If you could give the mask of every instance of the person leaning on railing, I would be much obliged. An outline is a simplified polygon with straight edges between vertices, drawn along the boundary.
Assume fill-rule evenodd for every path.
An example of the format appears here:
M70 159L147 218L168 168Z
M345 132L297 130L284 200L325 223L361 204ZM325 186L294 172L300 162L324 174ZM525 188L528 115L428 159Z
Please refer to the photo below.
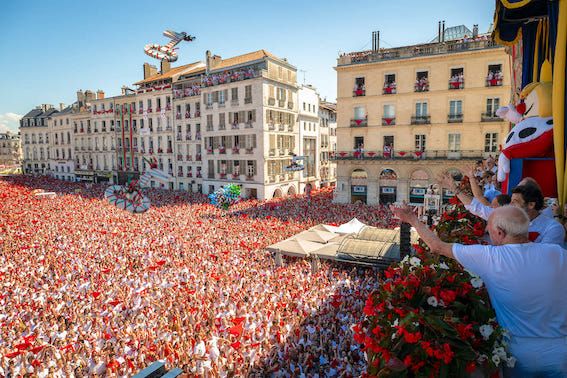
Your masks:
M524 210L528 215L530 220L529 224L530 240L536 243L549 243L563 245L565 236L565 230L563 226L545 213L541 211L544 203L544 198L540 189L534 185L526 184L517 187L513 189L511 197L511 205L515 206ZM443 187L453 191L459 199L471 213L488 221L490 215L495 209L483 203L476 198L467 194L459 190L456 182L450 174L446 173L438 177L438 183Z
M567 297L564 293L564 288L567 283L567 251L555 244L537 244L529 242L530 219L524 210L516 206L509 205L494 209L488 218L487 229L493 245L465 245L444 242L424 224L419 221L411 208L404 204L398 207L390 206L392 213L402 221L412 225L432 252L456 260L467 270L479 276L484 281L499 324L509 332L508 351L516 360L515 367L504 367L504 377L567 377Z

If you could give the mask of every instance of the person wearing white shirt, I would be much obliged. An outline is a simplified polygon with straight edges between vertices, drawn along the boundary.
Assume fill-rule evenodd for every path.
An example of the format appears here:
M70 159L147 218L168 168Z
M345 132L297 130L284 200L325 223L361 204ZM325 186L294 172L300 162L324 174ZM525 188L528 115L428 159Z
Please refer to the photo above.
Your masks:
M407 205L396 207L391 206L391 210L401 221L411 224L429 247L431 251L456 260L467 270L479 276L485 283L497 317L498 323L509 332L508 352L516 359L506 359L505 377L567 377L567 297L564 292L567 282L567 251L555 244L538 244L529 242L528 231L530 220L526 212L518 207L509 205L495 209L489 217L487 227L493 245L463 245L443 242L437 235L421 222Z
M544 202L544 198L537 186L530 184L525 184L517 187L513 189L511 199L511 205L515 206L524 210L528 215L530 220L529 227L529 233L530 241L537 243L549 243L563 245L565 237L565 229L561 224L545 214L541 214ZM487 220L495 209L480 202L479 200L459 191L453 178L447 174L440 177L439 182L441 185L452 190L459 199L465 206L465 208L473 214Z

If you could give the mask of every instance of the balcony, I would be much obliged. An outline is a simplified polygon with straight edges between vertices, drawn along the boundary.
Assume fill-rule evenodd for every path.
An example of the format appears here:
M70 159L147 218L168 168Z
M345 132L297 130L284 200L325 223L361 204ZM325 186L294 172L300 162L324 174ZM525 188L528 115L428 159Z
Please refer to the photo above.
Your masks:
M224 102L219 102L218 104L218 108L222 108L226 107L226 103Z
M222 146L220 147L219 148L219 154L226 154L226 148Z
M395 59L438 55L443 54L456 53L464 51L494 48L500 47L496 43L488 39L482 39L484 40L468 41L459 40L455 41L447 41L442 43L436 42L416 45L385 49L381 49L378 51L360 51L348 53L340 56L337 63L341 66L385 61Z
M213 154L213 148L211 147L209 147L206 149L207 153L208 154Z
M396 84L394 83L386 83L383 89L383 95L385 95L396 94L397 92Z
M231 177L233 178L231 179L239 180L240 176L240 174L236 172L234 172L235 173L232 173Z
M196 134L195 140L201 140L202 138L201 139L201 135L199 132L197 133Z
M202 157L201 153L197 153L196 156L196 161L202 161Z
M268 126L268 130L271 131L275 131L275 123L274 125L273 121L269 121Z
M294 108L294 103L292 102L288 102L287 105L289 110L293 110Z
M382 117L382 126L392 126L396 124L396 118L394 117Z
M190 141L192 140L192 136L190 133L186 135L185 139L186 141Z
M502 118L498 117L495 113L485 112L481 114L481 122L502 122L503 120Z
M252 104L252 97L245 97L244 102L246 104Z
M275 98L271 97L269 98L268 99L268 105L270 106L274 106L276 101Z
M183 156L180 154L178 154L177 157L177 161L183 161Z
M463 114L449 114L448 117L448 123L462 123L463 121Z
M192 155L188 154L186 156L186 161L191 162L192 160Z
M213 125L206 125L206 131L210 132L213 131Z
M202 174L199 170L196 174L196 178L202 178Z
M196 111L194 115L195 118L199 118L201 116L200 111Z
M350 122L350 127L367 127L368 123L368 121L367 117L363 119L351 119Z
M232 150L232 154L239 154L239 149L240 151L239 147L233 147Z
M294 128L293 125L288 125L288 132L294 132Z
M219 175L219 178L222 179L226 179L227 175L226 173L222 173L222 171Z
M416 82L414 86L414 92L428 92L429 90L429 83L427 82Z
M192 118L191 117L189 112L186 112L185 114L185 118L188 119Z
M425 151L396 151L393 153L386 153L383 151L365 151L362 153L359 151L341 151L331 157L331 160L405 160L421 160L419 159L432 160L461 159L469 159L473 160L483 159L484 155L484 150L462 150L458 151L444 150L429 150Z
M353 90L353 97L358 97L365 96L366 92L365 89L359 88L361 89L357 89Z
M283 124L279 124L279 128L278 126L279 131L285 131L285 125Z
M270 149L269 152L269 156L271 157L275 157L276 155L276 150L274 149Z
M246 155L247 154L253 154L253 149L255 148L251 147L249 148L245 148Z
M218 126L218 130L221 131L227 130L226 129L226 124L219 124Z
M254 175L252 174L247 174L246 177L246 181L254 181Z
M502 86L503 84L503 79L502 77L496 78L495 77L491 78L487 77L485 82L485 86L487 87L491 87Z
M239 123L237 122L233 122L231 125L231 129L234 130L238 130L239 128Z
M180 113L176 113L176 118L177 120L181 120L182 118L182 114Z
M212 103L210 104L206 104L205 107L207 110L211 110L213 108L213 104Z
M451 90L455 90L464 89L464 80L449 80L448 89Z
M245 128L253 128L253 122L251 121L247 121L245 124Z
M231 99L231 106L236 107L234 106L239 106L239 100L237 99Z
M179 133L176 137L176 141L182 141L182 135L180 134Z
M430 116L428 115L424 116L412 116L411 119L411 124L414 125L419 125L430 124Z

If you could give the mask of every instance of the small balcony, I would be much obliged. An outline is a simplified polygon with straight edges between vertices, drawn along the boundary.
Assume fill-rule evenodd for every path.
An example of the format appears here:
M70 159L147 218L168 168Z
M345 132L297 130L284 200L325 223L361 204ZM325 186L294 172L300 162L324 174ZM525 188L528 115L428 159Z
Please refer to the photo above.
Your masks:
M248 148L245 148L246 155L247 154L253 154L253 152L254 148L252 147Z
M394 117L382 117L382 126L392 126L396 124L396 118Z
M285 100L278 100L278 107L283 108L285 105Z
M244 103L247 104L251 104L252 102L252 97L248 97L244 99Z
M485 82L485 86L488 87L493 87L502 86L503 84L503 78L501 77L493 77L491 78L487 77Z
M366 92L365 89L359 88L354 90L353 91L353 97L358 97L365 96Z
M183 156L180 154L178 154L177 157L177 161L183 161Z
M201 116L200 111L196 111L194 115L195 118L199 118Z
M208 147L206 150L207 154L213 154L213 149L212 147Z
M219 102L218 104L218 108L222 108L226 107L226 102Z
M213 104L211 102L210 104L206 104L205 107L208 111L209 110L213 108Z
M185 138L186 141L190 141L192 140L192 136L191 134L187 134Z
M199 153L197 153L196 156L196 161L202 161L202 155Z
M430 116L428 115L424 116L412 116L411 119L411 124L414 125L419 125L430 124Z
M448 85L448 89L451 90L455 90L464 89L464 80L450 80Z
M275 131L275 123L274 125L273 121L269 121L268 126L268 130L271 131Z
M180 113L176 113L176 118L177 120L181 120L182 118L182 114Z
M426 83L416 82L414 86L414 92L428 92L429 90L429 83Z
M199 170L196 174L196 178L202 178L202 174Z
M239 154L239 149L240 151L239 147L233 147L232 150L232 154Z
M494 113L486 112L485 112L481 114L481 122L499 122L503 121L503 119L499 117Z
M237 122L233 122L231 125L231 129L233 130L237 130L241 127L239 127L239 123Z
M274 106L276 101L275 98L271 97L269 98L268 99L268 105L270 106Z
M227 130L226 129L226 124L219 124L218 126L218 130L221 131Z
M463 114L449 114L448 117L448 123L462 123L463 121Z
M364 119L351 119L350 122L350 127L367 127L368 123L368 119L366 118L362 118Z
M226 179L227 175L226 173L222 173L222 171L219 175L220 179Z
M192 155L188 154L186 156L186 161L191 162L192 160Z
M220 148L219 146L219 154L226 154L226 148L221 146Z
M294 106L294 102L289 102L288 101L287 106L289 110L293 110Z
M392 83L386 83L383 89L383 95L385 95L396 94L397 92L396 84Z
M250 119L250 121L247 121L245 124L245 128L253 128L253 123Z
M239 180L240 174L236 172L233 172L231 176L233 178L231 179Z
M192 118L191 117L189 112L186 112L185 114L185 118L188 119Z

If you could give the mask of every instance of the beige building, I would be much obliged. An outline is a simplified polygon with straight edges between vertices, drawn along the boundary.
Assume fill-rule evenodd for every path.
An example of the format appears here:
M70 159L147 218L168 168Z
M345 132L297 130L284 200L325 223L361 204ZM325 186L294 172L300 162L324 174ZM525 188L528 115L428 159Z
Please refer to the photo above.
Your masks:
M67 181L75 181L75 159L74 142L73 115L77 108L73 105L66 107L61 103L59 111L52 114L48 119L49 141L49 158L48 162L50 175L55 178Z
M478 160L497 153L499 144L508 131L508 124L495 116L497 107L509 103L510 93L509 61L503 47L497 45L486 35L478 35L462 26L447 29L446 34L454 37L425 44L380 50L376 42L376 50L348 53L338 57L336 70L338 78L337 131L338 144L336 157L338 173L335 201L342 203L360 201L370 204L385 203L404 200L417 204L423 203L423 195L438 173L450 170L457 175ZM446 200L451 193L444 193Z
M11 166L20 165L22 158L22 153L19 135L11 133L9 131L5 133L0 133L0 166L4 166L3 168Z
M298 95L298 117L299 139L299 155L306 158L302 162L305 168L298 173L299 179L299 192L304 193L308 184L313 188L319 188L321 184L320 170L321 168L321 140L319 110L320 100L319 95L313 85L304 85L299 86Z
M49 143L48 118L58 111L52 105L44 104L28 112L20 121L20 132L22 144L23 159L22 164L22 172L29 174L47 174L49 169Z
M337 147L337 136L336 107L335 103L320 101L319 106L319 116L320 150L320 172L321 186L334 186L336 182L337 164L334 158Z

